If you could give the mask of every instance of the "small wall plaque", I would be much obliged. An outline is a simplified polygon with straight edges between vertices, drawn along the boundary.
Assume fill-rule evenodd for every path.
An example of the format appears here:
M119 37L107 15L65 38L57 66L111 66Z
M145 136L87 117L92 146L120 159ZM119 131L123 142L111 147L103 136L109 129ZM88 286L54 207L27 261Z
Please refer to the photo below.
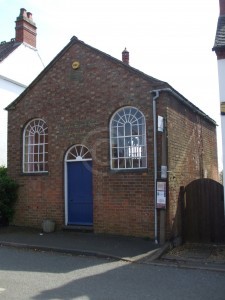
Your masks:
M79 61L73 61L72 66L72 68L76 70L77 69L81 66L80 65Z

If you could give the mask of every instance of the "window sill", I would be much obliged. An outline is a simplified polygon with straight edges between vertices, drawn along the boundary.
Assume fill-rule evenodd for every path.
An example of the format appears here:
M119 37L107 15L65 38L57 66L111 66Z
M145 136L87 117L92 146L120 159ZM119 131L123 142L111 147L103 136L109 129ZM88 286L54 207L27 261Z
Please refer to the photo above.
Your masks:
M21 173L21 176L44 176L49 175L49 172L29 172L25 173Z
M110 173L112 174L123 173L148 173L148 168L141 168L139 169L110 169Z

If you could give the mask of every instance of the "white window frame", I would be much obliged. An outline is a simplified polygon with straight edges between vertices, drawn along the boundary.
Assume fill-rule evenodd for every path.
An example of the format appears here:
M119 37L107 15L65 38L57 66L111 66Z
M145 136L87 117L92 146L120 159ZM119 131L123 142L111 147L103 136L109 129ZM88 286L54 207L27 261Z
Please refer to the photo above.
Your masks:
M76 144L69 148L69 149L66 154L65 158L65 162L79 161L83 161L92 160L92 157L90 152L88 148L85 146L81 144Z
M90 150L85 146L81 144L75 144L68 149L65 155L64 162L64 194L65 204L64 202L65 210L65 225L68 225L68 180L67 167L67 163L78 162L92 161L92 156ZM88 169L88 164L87 167Z
M142 169L147 168L147 157L146 134L146 124L145 117L142 112L138 109L134 107L130 106L126 106L121 108L114 113L110 121L110 165L112 170L125 170Z
M46 123L44 120L36 118L28 122L24 129L23 134L23 173L48 173L48 128Z

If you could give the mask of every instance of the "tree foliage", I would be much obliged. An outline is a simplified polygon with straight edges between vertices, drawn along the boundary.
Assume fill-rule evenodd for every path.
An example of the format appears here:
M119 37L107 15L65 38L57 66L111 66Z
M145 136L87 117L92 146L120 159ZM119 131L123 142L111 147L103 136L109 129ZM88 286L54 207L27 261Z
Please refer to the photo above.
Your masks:
M17 199L18 195L18 189L19 185L12 179L7 175L7 168L0 166L0 222L5 223L7 223L12 220L14 213L14 205Z

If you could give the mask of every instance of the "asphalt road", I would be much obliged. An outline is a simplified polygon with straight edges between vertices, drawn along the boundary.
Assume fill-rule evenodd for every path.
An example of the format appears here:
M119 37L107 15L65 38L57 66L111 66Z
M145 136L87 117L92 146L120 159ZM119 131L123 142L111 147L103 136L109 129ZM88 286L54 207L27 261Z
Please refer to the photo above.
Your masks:
M42 252L2 247L0 249L0 299L18 300L23 299L59 299L108 300L131 299L172 300L196 300L225 300L225 272L220 272L186 269L181 269L165 266L158 266L109 260L92 257L64 255L57 253Z

